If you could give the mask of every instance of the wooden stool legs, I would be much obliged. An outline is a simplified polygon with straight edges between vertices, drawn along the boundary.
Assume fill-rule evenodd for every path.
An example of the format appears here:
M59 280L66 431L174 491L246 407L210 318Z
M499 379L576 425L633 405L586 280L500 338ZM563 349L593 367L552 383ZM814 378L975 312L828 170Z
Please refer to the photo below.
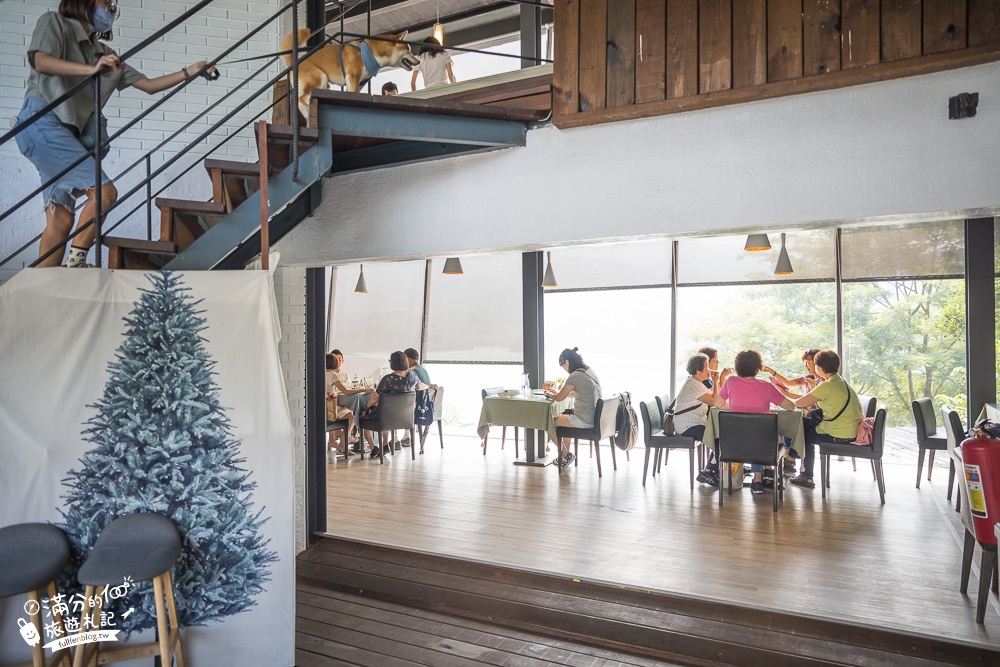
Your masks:
M67 636L61 612L50 605L59 592L54 581L48 584L46 589L31 591L27 594L28 599L36 604L39 612L31 616L31 620L40 638L39 642L32 647L32 667L49 667L55 665L70 667L71 663L71 656L69 648L54 650L48 661L46 660L43 645L47 643L46 639L53 640L51 634L47 638L43 627L40 594L42 590L47 590L56 638Z
M145 644L108 648L100 644L82 644L76 648L73 667L95 666L100 663L118 662L153 656L160 656L162 666L169 667L175 659L177 667L185 667L182 640L173 591L171 575L169 571L152 578L153 582L158 636L157 641ZM80 628L99 628L100 604L90 607L90 601L101 596L106 587L87 586L85 590L85 605L81 615Z

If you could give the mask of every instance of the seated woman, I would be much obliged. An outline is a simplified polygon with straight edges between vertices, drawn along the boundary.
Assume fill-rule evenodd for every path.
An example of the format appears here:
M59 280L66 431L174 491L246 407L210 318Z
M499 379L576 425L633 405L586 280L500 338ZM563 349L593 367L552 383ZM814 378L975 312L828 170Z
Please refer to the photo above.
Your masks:
M331 353L326 355L325 363L326 367L325 377L326 389L326 421L336 421L344 419L348 420L347 434L353 433L355 417L352 411L348 408L337 403L339 394L351 395L363 392L365 389L349 389L345 387L339 373L340 361L335 354ZM346 443L341 443L335 447L333 436L331 434L328 448L336 448L337 453L341 455L347 455Z
M766 366L762 368L763 372L770 374L777 380L775 385L779 392L792 401L796 400L813 389L823 379L815 374L814 356L820 351L816 348L807 348L801 358L806 368L806 374L792 379L787 378L775 372L773 368ZM785 475L790 476L795 474L795 458L802 458L791 446L791 438L783 437L783 441L791 455L785 458ZM822 417L822 411L814 406L808 410L804 418L807 425L811 422L815 425ZM798 393L791 391L792 386L798 389Z
M763 365L761 355L756 350L744 350L737 354L735 360L735 369L738 376L730 376L720 389L720 398L726 401L728 409L739 412L760 413L768 413L772 404L788 410L794 409L794 404L780 393L771 383L756 379L756 375L762 371ZM751 486L752 494L763 494L763 466L754 465L750 468L754 474Z
M395 394L413 392L419 389L427 389L428 385L421 383L414 372L410 371L405 353L397 350L390 355L390 373L382 377L362 414L364 419L375 419L378 415L378 402L381 394ZM374 434L371 430L365 429L364 434L371 448L371 458L381 455L379 448L374 442ZM391 445L388 432L382 432L382 441L388 450Z
M825 350L817 353L814 358L816 374L823 379L809 392L795 401L795 405L800 408L816 406L822 410L823 418L816 424L806 423L806 448L803 472L789 480L792 484L808 488L815 488L813 479L815 456L815 445L826 442L839 443L848 443L856 439L859 426L864 416L858 396L839 375L841 359L834 350Z
M686 368L689 375L678 393L674 403L674 433L687 437L692 437L699 441L703 441L707 416L709 406L721 407L724 403L719 396L720 388L730 374L730 369L724 369L720 374L711 368L711 359L707 353L699 352L688 360ZM707 466L697 477L698 481L713 486L719 486L717 473L718 465L711 458ZM707 380L711 388L705 384Z
M559 357L559 365L570 374L560 391L556 392L551 388L546 388L544 393L556 401L561 401L571 395L575 398L574 408L572 414L562 414L557 416L555 420L556 427L588 429L594 427L594 416L597 400L602 398L600 382L593 370L585 364L577 348L563 350ZM560 468L566 468L576 457L570 451L570 440L564 437L560 443L559 460Z

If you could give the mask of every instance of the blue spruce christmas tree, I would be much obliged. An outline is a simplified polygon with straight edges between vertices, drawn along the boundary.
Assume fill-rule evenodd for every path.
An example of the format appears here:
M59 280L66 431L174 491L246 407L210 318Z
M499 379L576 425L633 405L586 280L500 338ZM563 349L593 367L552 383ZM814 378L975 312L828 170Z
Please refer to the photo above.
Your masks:
M251 491L256 487L238 454L240 441L234 438L213 377L213 365L200 334L207 326L177 276L167 272L148 275L153 288L141 291L141 297L128 317L125 339L109 366L110 376L101 399L91 406L97 410L84 432L84 439L96 446L81 457L82 469L69 472L64 531L69 535L79 564L90 550L102 529L114 519L130 513L153 512L168 516L177 524L185 548L172 574L181 626L197 625L246 610L269 579L268 564L277 559L259 533L262 510L252 513ZM124 608L114 609L117 628L130 632L156 627L151 583L145 582L122 600ZM136 610L124 620L120 613L130 606Z

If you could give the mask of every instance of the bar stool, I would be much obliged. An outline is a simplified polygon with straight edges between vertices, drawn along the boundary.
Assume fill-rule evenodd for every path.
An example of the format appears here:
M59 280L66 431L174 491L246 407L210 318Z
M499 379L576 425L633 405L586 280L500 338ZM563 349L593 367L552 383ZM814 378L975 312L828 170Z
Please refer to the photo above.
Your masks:
M39 523L25 523L0 528L0 598L25 594L39 611L30 617L38 640L32 645L32 667L44 667L57 664L71 665L69 648L55 651L46 663L43 646L45 636L43 629L40 607L40 593L46 590L51 601L58 593L56 579L70 560L70 543L62 530L49 524ZM52 608L53 621L58 636L65 636L65 629L61 613Z
M152 513L143 513L124 516L114 520L101 532L90 554L78 572L78 580L85 585L85 598L88 602L102 594L105 588L119 584L128 576L135 583L149 580L153 582L157 624L158 642L105 649L98 644L81 644L74 655L74 667L152 656L160 656L162 665L169 666L174 656L179 667L184 667L184 658L170 571L181 553L181 540L174 522L165 516ZM85 604L81 617L80 627L86 627L84 620L89 613L91 627L100 612L99 605L92 608Z

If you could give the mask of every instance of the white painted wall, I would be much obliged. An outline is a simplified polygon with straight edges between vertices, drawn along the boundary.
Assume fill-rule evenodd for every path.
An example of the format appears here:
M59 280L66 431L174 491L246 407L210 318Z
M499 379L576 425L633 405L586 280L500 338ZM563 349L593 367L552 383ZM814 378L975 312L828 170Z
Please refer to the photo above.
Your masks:
M278 245L284 264L318 265L384 257L424 256L499 249L535 248L604 238L701 233L725 229L781 229L831 221L963 211L1000 206L1000 107L993 93L1000 89L1000 62L967 69L707 110L563 131L551 126L529 132L527 147L339 177L324 182L324 203L315 216L300 225ZM981 92L978 117L960 121L948 120L948 98L962 92Z
M212 59L285 4L282 0L218 0L128 62L149 77L175 72L194 61ZM212 83L199 79L156 111L149 118L114 143L104 170L115 179L122 194L144 178L144 168L116 179L119 173L264 64L264 60L225 65L221 79ZM28 71L26 52L38 16L58 6L58 0L6 0L0 3L0 134L7 131L10 121L21 108ZM111 46L121 54L197 3L172 0L129 0L122 3ZM4 174L0 195L0 212L10 207L39 186L38 174L11 141L0 148L0 174ZM0 260L40 233L44 225L41 198L0 223ZM273 66L153 157L152 166L154 170L235 107L278 70ZM105 109L112 134L166 93L149 96L133 88L115 95ZM222 131L202 143L159 181L163 184L186 166L201 161L207 151L271 102L269 92L241 111ZM211 193L209 179L200 164L160 196L207 200ZM276 52L279 28L274 23L231 55L232 59ZM230 140L214 157L222 159L256 161L256 151L249 128ZM144 208L112 234L146 238L146 217ZM12 263L0 268L0 280L38 256L34 245ZM136 199L110 216L112 224L140 202ZM153 238L159 237L159 211L153 208Z

